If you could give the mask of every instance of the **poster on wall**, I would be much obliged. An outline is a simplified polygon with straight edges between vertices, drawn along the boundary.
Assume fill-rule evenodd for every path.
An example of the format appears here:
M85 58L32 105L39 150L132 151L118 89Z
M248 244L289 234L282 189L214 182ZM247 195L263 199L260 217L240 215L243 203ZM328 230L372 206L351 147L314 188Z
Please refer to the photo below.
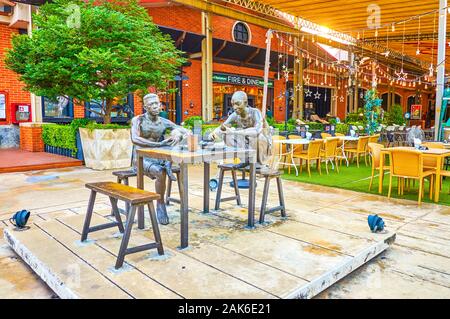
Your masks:
M0 93L0 120L5 119L6 119L6 94Z
M422 115L422 105L411 105L411 119L420 120Z

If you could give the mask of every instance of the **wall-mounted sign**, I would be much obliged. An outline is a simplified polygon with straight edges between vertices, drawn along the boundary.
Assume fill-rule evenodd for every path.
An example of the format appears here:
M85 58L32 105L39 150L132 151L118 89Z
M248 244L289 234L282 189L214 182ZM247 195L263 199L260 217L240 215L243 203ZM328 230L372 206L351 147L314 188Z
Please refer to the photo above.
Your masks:
M264 79L260 77L252 77L232 74L220 73L213 73L213 82L217 83L221 83L237 85L255 86L262 87L264 86ZM269 88L273 88L274 84L274 80L269 80L268 86Z
M422 114L422 105L411 105L411 119L419 119L420 121Z
M2 93L0 93L0 119L4 120L5 118L6 120L6 94Z

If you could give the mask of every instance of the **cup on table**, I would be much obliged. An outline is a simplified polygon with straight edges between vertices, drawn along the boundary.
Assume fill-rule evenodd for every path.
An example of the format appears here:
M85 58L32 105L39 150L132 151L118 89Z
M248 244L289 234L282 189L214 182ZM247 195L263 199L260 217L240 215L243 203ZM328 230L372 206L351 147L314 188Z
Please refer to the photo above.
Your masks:
M306 138L307 140L311 140L312 138L312 133L308 132L306 134Z
M187 146L189 151L192 152L196 152L198 149L198 142L199 140L198 135L189 135L187 139Z

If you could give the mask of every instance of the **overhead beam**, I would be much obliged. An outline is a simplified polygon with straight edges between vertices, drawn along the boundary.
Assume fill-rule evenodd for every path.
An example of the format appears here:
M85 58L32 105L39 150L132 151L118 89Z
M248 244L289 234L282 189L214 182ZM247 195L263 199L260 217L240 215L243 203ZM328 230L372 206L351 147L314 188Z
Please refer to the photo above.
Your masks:
M228 42L229 41L224 41L222 44L213 54L214 57L218 56L218 54L220 54L226 46Z
M185 37L186 37L187 33L185 30L176 41L175 43L175 47L177 47L181 45L184 41Z
M257 56L261 49L259 48L258 48L252 52L244 61L245 64L246 62L246 64L250 62L251 60Z

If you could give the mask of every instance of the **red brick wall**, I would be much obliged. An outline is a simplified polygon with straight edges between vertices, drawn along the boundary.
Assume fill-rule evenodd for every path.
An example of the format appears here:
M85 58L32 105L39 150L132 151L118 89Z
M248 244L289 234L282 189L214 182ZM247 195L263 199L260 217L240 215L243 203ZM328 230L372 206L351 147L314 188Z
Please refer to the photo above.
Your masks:
M200 34L202 33L202 29L201 12L193 9L181 6L168 6L164 7L154 7L148 8L149 15L153 18L153 22L158 25L164 26L187 31L194 33Z
M25 151L34 152L44 152L44 144L42 138L42 125L33 123L20 124L20 149Z
M182 100L182 110L183 114L182 116L183 120L189 117L194 116L202 116L202 78L201 61L195 60L191 60L192 64L191 66L183 69L186 73L184 74L190 79L183 81ZM184 114L187 109L188 114ZM192 101L193 107L190 107Z
M11 40L12 36L18 33L18 29L13 29L5 25L0 24L0 92L7 92L7 101L6 120L0 120L0 125L5 124L10 124L11 122L10 112L9 108L11 103L30 103L31 101L30 93L24 90L24 85L19 79L17 75L13 72L7 69L6 68L4 62L5 54L5 50L12 47Z

